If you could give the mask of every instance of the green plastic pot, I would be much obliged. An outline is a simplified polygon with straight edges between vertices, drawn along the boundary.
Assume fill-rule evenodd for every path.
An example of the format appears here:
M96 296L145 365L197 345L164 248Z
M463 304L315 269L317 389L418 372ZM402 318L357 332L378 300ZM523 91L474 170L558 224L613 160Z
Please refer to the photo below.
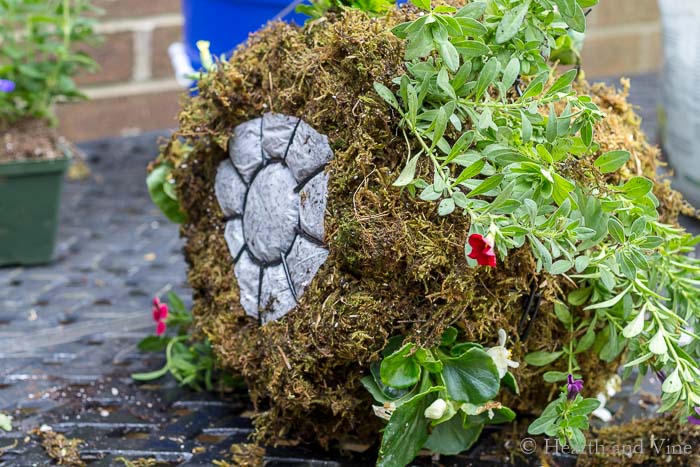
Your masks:
M58 214L63 175L68 165L68 158L53 160L0 163L0 266L17 265L29 265L44 264L52 260L58 221Z

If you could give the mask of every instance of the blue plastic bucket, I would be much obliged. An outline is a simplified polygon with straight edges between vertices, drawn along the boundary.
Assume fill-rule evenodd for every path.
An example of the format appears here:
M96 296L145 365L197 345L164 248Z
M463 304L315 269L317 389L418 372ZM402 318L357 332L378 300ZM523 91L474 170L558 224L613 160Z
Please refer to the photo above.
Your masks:
M237 45L245 41L250 33L257 30L269 21L276 18L303 24L307 17L294 12L294 0L182 0L182 9L185 20L183 33L187 54L195 71L201 67L199 52L196 46L197 41L205 40L210 42L210 49L213 55L217 56L231 52ZM283 14L288 6L288 14Z
M196 46L197 41L205 40L210 42L210 49L213 55L218 56L229 53L239 44L245 41L250 33L255 31L272 19L281 19L294 22L301 25L308 17L295 12L295 4L300 3L293 0L182 0L182 9L185 20L184 25L184 37L186 52L194 69L198 70L201 66L199 52ZM404 3L408 0L398 0L398 3Z

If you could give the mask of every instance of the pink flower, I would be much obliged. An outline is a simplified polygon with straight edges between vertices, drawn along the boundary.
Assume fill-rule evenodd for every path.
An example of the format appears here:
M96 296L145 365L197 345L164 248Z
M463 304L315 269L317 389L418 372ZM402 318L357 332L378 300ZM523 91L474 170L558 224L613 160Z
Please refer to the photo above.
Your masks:
M156 323L156 336L162 336L166 331L167 327L166 320L168 316L169 312L168 305L159 301L158 297L154 297L153 301L152 314L154 322Z
M688 419L689 423L693 424L694 425L700 425L700 415L700 407L695 407L694 409L698 417L693 416L689 416Z
M481 234L473 234L469 236L468 242L472 249L472 250L468 257L477 261L479 265L483 266L496 267L496 256L494 248L493 239L488 237L484 238Z

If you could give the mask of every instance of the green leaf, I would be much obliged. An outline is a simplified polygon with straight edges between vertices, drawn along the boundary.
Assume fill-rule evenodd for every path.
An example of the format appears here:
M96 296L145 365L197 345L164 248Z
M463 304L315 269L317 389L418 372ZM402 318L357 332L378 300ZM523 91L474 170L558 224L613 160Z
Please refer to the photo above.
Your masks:
M392 415L384 431L377 464L378 467L394 467L408 465L415 457L428 439L428 430L431 420L424 416L424 411L436 398L435 392L443 388L434 387L429 390L415 396L397 408Z
M650 193L653 187L653 182L646 178L637 176L631 179L621 188L624 194L628 197L632 199L638 199L643 197Z
M523 141L527 143L531 140L533 132L533 128L529 118L522 110L521 113L521 117L522 125L521 134Z
M503 73L503 77L502 82L505 89L509 89L512 87L520 73L520 62L518 58L514 56L510 60Z
M557 116L555 112L554 106L550 104L549 114L546 127L546 139L551 143L553 143L557 137Z
M453 185L457 185L480 174L484 167L487 162L483 159L479 159L467 167L466 167L455 181Z
M587 415L591 413L597 409L601 406L601 402L597 399L593 398L587 398L581 400L574 405L569 413L573 416Z
M570 194L574 191L575 187L574 183L573 183L556 173L553 173L553 180L554 180L552 196L554 200L557 204L561 206L570 196Z
M519 386L514 376L509 372L507 372L502 379L502 384L512 392L516 395L520 394Z
M158 379L167 374L169 370L169 366L165 365L164 367L156 371L145 373L136 373L131 375L132 379L139 381L145 382L146 381L150 381Z
M531 0L527 0L522 3L518 4L514 7L506 12L498 26L496 34L496 43L502 44L510 40L518 33L526 15L530 7Z
M453 99L456 99L456 94L454 89L450 83L449 76L447 69L441 68L438 74L437 79L437 84L439 88L443 91L450 97Z
M500 66L497 57L492 57L484 66L479 76L475 90L475 100L479 100L487 89L494 81L498 73Z
M611 235L616 242L620 244L625 244L625 235L624 228L621 222L615 217L611 217L608 221L608 229Z
M153 202L163 213L168 219L175 223L182 223L186 221L186 217L185 213L181 211L178 201L172 199L165 191L164 185L170 183L170 176L172 168L166 164L162 164L155 168L148 176L146 182L150 196Z
M454 40L453 43L459 53L466 59L471 59L487 55L490 53L490 48L482 42L474 40Z
M541 417L533 421L528 428L528 433L532 435L538 435L543 434L548 431L554 426L557 419L556 412L553 416L545 417L543 412L543 414ZM549 405L557 404L556 400Z
M384 85L378 82L374 82L374 88L381 98L394 108L400 110L399 104L395 96L391 90Z
M590 349L593 344L594 344L596 335L593 328L589 328L582 338L578 342L573 353L577 354L582 353Z
M444 455L456 455L469 449L478 440L484 425L481 423L465 426L464 416L461 411L449 420L434 427L424 447L432 452Z
M486 2L472 2L457 11L454 17L467 17L477 19L483 16L485 12L486 8Z
M460 66L460 62L459 53L455 46L448 40L446 40L437 42L439 53L445 64L452 72L457 72Z
M483 350L476 348L471 348L459 357L443 357L443 378L448 393L453 400L463 402L469 402L476 405L484 403L494 398L498 393L500 386L500 380L497 368L491 357Z
M630 160L630 152L622 150L617 150L606 153L597 158L594 164L603 174L615 172L625 165Z
M455 18L461 27L464 36L473 37L478 37L486 34L487 30L480 22L472 18L468 17L457 17Z
M576 69L573 69L568 71L559 77L546 93L546 96L550 96L556 93L565 90L573 82L576 77L578 73Z
M456 207L454 199L450 198L446 198L441 201L438 208L438 214L441 216L446 216L453 213Z
M563 274L569 271L573 267L573 263L571 261L562 259L558 261L554 262L549 272L550 274L554 275L558 275Z
M526 355L524 359L526 363L535 366L545 366L557 360L563 353L562 351L550 352L542 351L538 351Z
M488 178L482 182L479 186L475 188L466 195L469 199L470 198L489 192L498 187L504 178L504 174L499 174Z
M415 176L416 168L419 157L419 154L409 159L405 167L393 185L398 187L405 186L409 185L414 180Z
M382 383L388 386L399 389L408 388L413 386L419 381L421 373L420 365L410 353L415 345L408 343L392 354L384 359L381 363L380 372Z
M388 402L392 402L394 399L386 395L377 383L374 377L369 375L362 378L361 381L362 384L365 388L372 396L377 403L383 404Z
M431 1L429 0L411 0L411 4L412 3L419 8L428 11L432 10L431 9Z
M162 352L167 346L169 339L164 337L152 336L148 336L139 342L138 349L145 352Z
M568 327L572 322L572 317L568 307L562 303L558 301L554 303L554 310L555 314L559 320Z
M543 378L546 382L551 383L556 383L561 381L565 381L567 379L568 373L555 371L549 371L544 373Z
M12 431L13 427L12 426L12 418L4 413L0 413L0 429L5 431L8 432Z

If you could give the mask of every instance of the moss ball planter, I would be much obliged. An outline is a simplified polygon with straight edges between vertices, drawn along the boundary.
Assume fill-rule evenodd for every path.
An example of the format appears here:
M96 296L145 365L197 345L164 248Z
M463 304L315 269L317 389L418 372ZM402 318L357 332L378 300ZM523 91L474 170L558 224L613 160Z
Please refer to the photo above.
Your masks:
M327 446L338 441L374 442L383 424L372 412L372 399L361 383L394 335L423 347L435 346L449 327L454 326L466 340L496 347L501 328L511 341L512 359L522 364L511 370L520 388L520 396L503 391L502 401L518 413L539 413L557 394L561 385L541 381L545 371L566 371L562 361L538 366L524 364L525 354L556 349L568 332L554 312L554 302L576 288L569 279L540 272L530 248L518 248L495 268L470 267L464 254L471 223L466 215L439 216L433 203L420 201L393 185L406 163L407 142L398 129L400 117L376 93L373 82L387 83L404 73L404 43L390 32L395 25L417 18L415 8L402 8L376 19L351 9L302 28L275 22L257 33L227 61L201 79L198 96L187 99L179 117L180 127L157 161L172 166L178 200L188 220L182 226L197 325L211 341L224 368L245 378L256 408L257 438L275 442L294 440L315 441ZM606 116L595 125L601 152L624 148L633 156L623 171L609 176L621 182L640 174L655 180L658 151L647 144L624 91L580 81L575 87L590 95ZM619 356L606 363L595 354L605 342L597 342L578 359L590 394L602 390L618 368ZM664 182L655 187L663 219L674 224L683 204ZM418 165L418 173L428 173L430 167Z

